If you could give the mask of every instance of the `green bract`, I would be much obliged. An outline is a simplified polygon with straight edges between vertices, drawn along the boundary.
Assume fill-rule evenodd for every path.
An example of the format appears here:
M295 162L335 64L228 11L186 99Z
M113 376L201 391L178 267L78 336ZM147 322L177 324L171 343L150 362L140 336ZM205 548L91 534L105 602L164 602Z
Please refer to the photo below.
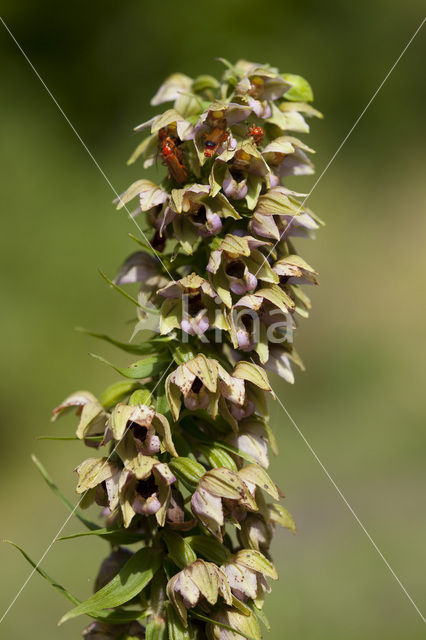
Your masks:
M271 589L267 580L278 578L268 550L276 524L295 532L294 519L279 502L282 494L268 474L269 452L278 453L268 421L267 398L274 395L269 378L272 372L293 383L292 363L304 368L292 342L298 316L307 317L311 305L303 286L318 284L317 273L296 251L295 238L311 238L322 223L306 205L305 196L284 186L287 177L313 173L312 150L294 134L309 132L308 118L322 115L307 103L314 99L309 83L299 76L242 60L232 64L222 59L226 69L220 81L207 74L194 79L176 72L165 81L150 103L155 107L167 103L168 109L135 128L145 135L128 162L148 168L160 160L166 168L160 184L141 177L116 200L117 209L130 211L145 232L136 241L139 246L123 263L115 279L103 278L136 307L137 321L128 343L93 331L83 331L124 351L112 364L100 356L93 356L122 376L97 396L88 391L76 391L53 411L53 420L70 411L77 414L75 434L66 434L66 439L82 440L91 452L76 468L80 509L95 503L103 509L101 526L85 518L78 508L74 513L87 530L75 535L95 535L111 546L111 553L102 564L93 596L82 603L37 567L38 572L75 604L61 622L85 613L94 619L82 634L86 638L143 638L167 640L262 638L259 623L268 624L262 612L264 595ZM34 460L46 481L72 511L72 507L38 461ZM128 285L137 286L138 292L126 290Z

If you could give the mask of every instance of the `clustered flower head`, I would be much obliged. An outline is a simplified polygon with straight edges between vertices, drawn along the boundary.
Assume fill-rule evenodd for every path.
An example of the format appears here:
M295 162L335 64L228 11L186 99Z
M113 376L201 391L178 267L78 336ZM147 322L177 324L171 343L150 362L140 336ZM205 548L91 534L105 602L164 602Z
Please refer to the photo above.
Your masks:
M144 331L127 344L100 334L92 334L140 357L127 366L112 366L123 377L97 397L86 391L75 392L54 410L54 419L71 410L79 416L76 435L93 453L77 467L77 493L82 499L80 507L100 505L102 521L98 526L81 517L89 530L111 544L111 553L101 566L93 596L67 613L64 620L84 612L94 619L82 633L85 639L140 638L229 640L243 636L260 640L263 600L277 574L268 552L276 524L295 531L293 519L280 502L283 495L268 474L270 452L277 453L277 446L268 422L267 398L274 395L269 378L272 372L293 383L292 364L304 368L292 342L299 317L307 317L311 305L303 286L318 284L316 271L296 252L295 238L311 238L322 223L304 203L304 196L282 184L287 177L313 173L312 151L297 135L309 132L307 118L322 115L309 104L313 98L309 84L300 76L282 73L270 66L240 60L234 65L222 60L226 68L220 80L205 74L194 79L178 72L167 78L150 103L155 107L166 104L168 109L135 128L147 133L129 160L148 167L164 164L164 176L160 184L144 178L136 181L116 201L118 209L132 205L131 214L145 231L138 250L125 260L113 284L123 294L123 286L138 286L137 299L128 288L124 294L136 304L138 327L144 329L144 319L151 313L156 323L155 330Z

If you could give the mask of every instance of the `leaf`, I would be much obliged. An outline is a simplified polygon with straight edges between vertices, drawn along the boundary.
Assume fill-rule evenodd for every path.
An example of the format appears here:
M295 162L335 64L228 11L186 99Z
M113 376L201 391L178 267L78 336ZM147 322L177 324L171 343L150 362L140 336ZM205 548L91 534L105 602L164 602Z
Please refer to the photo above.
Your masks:
M89 529L93 531L94 530L98 529L98 525L90 521L84 517L81 513L62 493L49 475L44 467L34 454L32 454L31 458L33 462L41 474L43 478L49 487L61 500L69 510L72 513Z
M57 582L52 578L33 561L26 553L23 549L13 542L9 540L5 540L3 541L11 545L16 548L35 570L56 589L69 600L75 605L79 604L79 600L72 595L68 590Z
M101 528L89 531L77 533L60 537L56 540L61 541L94 535L96 535L114 544L118 544L122 545L127 544L133 544L141 541L141 533L134 533L128 530L122 529L116 529Z
M127 396L140 387L139 382L119 381L108 386L104 391L99 398L99 402L106 409L110 408L122 400Z
M92 612L122 605L130 600L143 590L145 586L149 583L157 569L159 568L161 561L159 553L151 548L143 548L133 555L120 570L118 574L107 584L89 598L65 614L60 621L59 624L83 614L91 615Z
M232 376L241 379L251 382L260 388L267 391L272 391L266 374L262 367L258 365L244 361L239 361L235 367Z
M120 368L115 366L101 356L91 353L90 354L91 356L109 366L125 377L132 379L141 379L151 377L163 372L166 366L169 362L169 358L165 356L149 356L133 363L125 368Z
M302 76L294 74L282 74L283 79L290 83L292 85L290 89L284 94L284 98L291 101L311 102L314 98L312 89L309 83Z
M182 569L197 560L197 555L187 540L174 531L162 530L162 536L166 543L168 550L170 556L177 566Z
M142 355L149 354L153 352L158 348L156 344L154 344L147 342L139 344L135 344L127 342L118 341L112 338L105 334L96 333L80 327L76 327L75 329L77 332L85 334L107 342L126 352L131 353L137 355Z
M195 552L203 557L207 560L220 565L228 561L231 555L230 551L220 542L217 539L207 535L193 535L185 537L185 541L193 548Z
M123 289L106 276L101 269L98 269L99 272L102 278L113 288L121 294L121 295L134 304L139 307L142 308L140 304L137 299L136 299L129 294Z
M66 437L61 437L53 436L43 435L37 437L37 440L43 440L66 441L80 441L81 439L76 436ZM103 436L86 436L85 435L84 440L93 441L99 441L99 442L103 440Z
M89 613L88 615L96 620L105 621L115 624L119 624L129 622L141 617L141 611L137 610L125 611L101 611ZM9 544L15 547L23 556L35 570L38 573L58 591L68 599L74 605L80 605L80 601L76 598L64 587L52 578L26 554L24 550L10 540L4 540Z

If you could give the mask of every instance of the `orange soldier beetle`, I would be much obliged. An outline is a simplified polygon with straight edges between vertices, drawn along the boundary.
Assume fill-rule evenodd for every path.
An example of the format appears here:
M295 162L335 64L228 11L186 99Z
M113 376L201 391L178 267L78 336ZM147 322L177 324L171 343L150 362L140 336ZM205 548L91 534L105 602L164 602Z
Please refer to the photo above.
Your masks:
M252 125L251 125L248 130L248 135L252 137L255 144L258 145L262 143L264 136L264 131L260 126Z
M173 138L169 136L166 127L159 130L159 137L161 149L161 153L164 163L168 168L170 174L177 183L182 184L186 182L187 176L187 171L183 161L183 155L181 149L176 144Z

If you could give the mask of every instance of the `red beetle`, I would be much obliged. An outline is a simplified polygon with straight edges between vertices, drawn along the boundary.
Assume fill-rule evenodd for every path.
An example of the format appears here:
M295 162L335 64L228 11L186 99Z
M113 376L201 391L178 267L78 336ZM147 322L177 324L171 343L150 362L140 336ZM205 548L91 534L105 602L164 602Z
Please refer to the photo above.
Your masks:
M159 132L160 148L161 155L164 163L168 167L170 175L177 183L182 184L186 182L187 176L187 171L183 161L183 155L181 150L173 138L169 136L166 129L162 128Z
M252 137L255 144L258 145L262 143L264 136L264 131L260 126L252 125L251 125L248 130L248 135Z

